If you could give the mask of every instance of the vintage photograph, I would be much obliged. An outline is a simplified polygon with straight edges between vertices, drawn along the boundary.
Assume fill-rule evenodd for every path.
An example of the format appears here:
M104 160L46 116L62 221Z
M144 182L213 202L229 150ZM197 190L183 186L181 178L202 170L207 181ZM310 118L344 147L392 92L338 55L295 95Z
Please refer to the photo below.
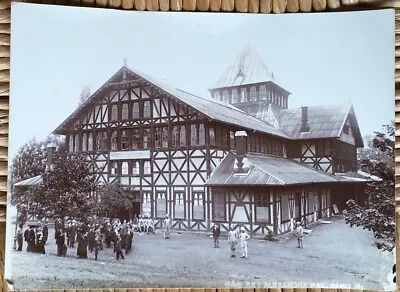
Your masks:
M13 3L12 14L9 172L7 223L6 280L17 290L109 288L206 287L305 287L395 290L393 269L395 261L394 156L394 14L392 10L359 12L277 15L130 12L112 10Z

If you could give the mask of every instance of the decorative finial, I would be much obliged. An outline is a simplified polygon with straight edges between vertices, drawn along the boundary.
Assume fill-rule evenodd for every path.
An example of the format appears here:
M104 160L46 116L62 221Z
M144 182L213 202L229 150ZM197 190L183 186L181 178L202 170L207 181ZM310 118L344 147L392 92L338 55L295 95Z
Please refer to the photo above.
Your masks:
M127 58L124 58L124 66L127 67Z

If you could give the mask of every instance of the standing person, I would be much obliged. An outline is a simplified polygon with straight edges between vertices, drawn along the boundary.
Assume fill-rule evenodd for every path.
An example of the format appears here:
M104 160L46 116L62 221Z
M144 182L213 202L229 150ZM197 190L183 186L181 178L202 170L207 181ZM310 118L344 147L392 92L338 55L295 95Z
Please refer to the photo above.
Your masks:
M57 256L61 257L66 255L65 248L65 236L62 228L59 228L56 232L55 234L57 247Z
M17 238L18 246L17 251L22 251L23 243L23 225L24 224L20 223L17 230Z
M228 242L230 246L231 250L231 257L236 257L235 253L236 249L237 239L237 234L234 230L232 226L228 234Z
M44 222L43 231L43 239L45 245L48 239L48 228L47 221Z
M70 248L74 248L76 235L77 231L77 227L75 221L73 221L70 228L69 233L69 246Z
M95 232L95 241L94 245L95 255L95 261L97 261L98 256L98 252L100 248L102 243L101 242L101 232L100 228L97 228Z
M95 243L96 239L95 241L96 234L95 236L95 231L92 226L89 226L90 230L89 228L88 237L88 244L89 252L92 253L94 249L95 245Z
M164 239L169 239L170 235L170 222L171 224L169 217L168 213L167 215L166 213L166 217L164 221L165 226L164 235Z
M35 241L36 243L36 236L34 228L34 226L30 226L30 227L28 235L28 245L27 250L30 252L35 252L36 248Z
M86 259L88 258L87 254L88 244L88 233L83 230L78 235L78 243L77 252L77 256L82 259Z
M214 248L219 248L219 243L220 229L219 227L215 222L212 228L213 235L214 241Z
M250 239L250 236L246 233L244 228L243 227L239 236L240 242L241 242L242 258L246 258L247 260L247 253L248 247L247 240Z
M295 224L297 225L295 230L295 234L297 238L298 244L298 248L303 248L303 227L302 227L300 222L299 221Z
M116 255L117 260L119 260L120 256L123 260L124 258L124 257L121 247L121 238L119 235L116 241L115 249Z

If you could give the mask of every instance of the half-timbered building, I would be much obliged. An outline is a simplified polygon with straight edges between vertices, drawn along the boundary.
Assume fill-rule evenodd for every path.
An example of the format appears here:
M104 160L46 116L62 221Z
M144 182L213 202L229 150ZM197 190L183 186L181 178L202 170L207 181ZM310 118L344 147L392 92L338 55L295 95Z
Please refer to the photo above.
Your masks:
M154 218L157 226L167 213L171 216L174 229L207 230L212 222L220 222L225 230L232 224L245 226L252 234L274 233L279 234L290 230L294 220L303 220L306 224L330 215L335 198L335 189L344 184L350 186L341 201L353 195L353 189L358 189L363 180L345 176L349 172L357 173L356 148L363 146L354 110L351 105L331 107L304 107L300 109L289 109L289 92L276 82L274 75L249 46L238 57L235 63L226 70L221 78L211 90L211 96L198 96L169 86L145 74L123 66L56 129L53 133L65 136L69 151L83 153L95 172L99 183L110 183L119 182L133 197L135 207L132 214L148 214Z

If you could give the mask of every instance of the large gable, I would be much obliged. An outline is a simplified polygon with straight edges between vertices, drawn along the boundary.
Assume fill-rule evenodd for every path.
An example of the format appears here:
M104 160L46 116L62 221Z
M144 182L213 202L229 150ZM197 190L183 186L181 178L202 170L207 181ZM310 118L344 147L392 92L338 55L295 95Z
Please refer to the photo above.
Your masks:
M210 98L197 96L189 93L169 86L163 82L159 81L154 78L147 75L147 74L131 70L123 66L120 70L101 87L82 105L55 130L54 133L60 134L64 133L71 124L79 117L86 107L88 107L100 98L101 98L101 92L113 83L118 82L122 77L120 76L128 76L127 80L134 79L138 79L148 85L155 87L160 91L169 96L169 97L184 103L189 107L201 113L210 119L228 124L255 131L259 131L284 138L289 138L282 132L276 129L272 126L246 113L227 103Z
M345 125L349 124L355 139L355 143L357 147L363 147L363 143L357 120L355 114L353 106L350 104L339 104L341 105L320 106L308 107L308 124L311 129L307 132L301 132L302 118L302 112L301 108L282 110L280 116L280 130L293 139L298 140L328 138L340 138Z

